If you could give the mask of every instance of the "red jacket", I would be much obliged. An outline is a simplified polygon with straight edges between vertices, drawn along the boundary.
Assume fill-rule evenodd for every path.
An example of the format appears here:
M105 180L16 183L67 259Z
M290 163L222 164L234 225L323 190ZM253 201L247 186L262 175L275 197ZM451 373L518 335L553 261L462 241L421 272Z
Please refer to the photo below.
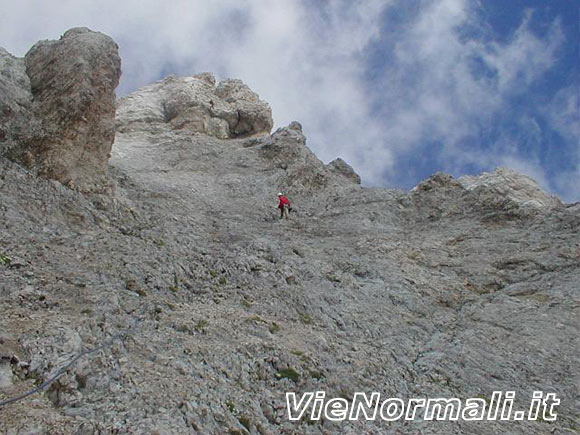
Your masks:
M290 202L286 196L282 195L280 196L279 197L279 203L278 208L281 209L285 206L284 205L290 206Z

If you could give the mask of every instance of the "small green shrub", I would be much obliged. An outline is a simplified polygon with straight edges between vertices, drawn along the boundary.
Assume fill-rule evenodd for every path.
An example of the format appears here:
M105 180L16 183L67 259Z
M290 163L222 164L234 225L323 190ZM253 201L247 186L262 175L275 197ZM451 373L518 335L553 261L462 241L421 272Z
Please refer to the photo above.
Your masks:
M291 380L296 383L299 379L300 375L297 371L291 368L286 368L276 373L276 377L279 379L283 379L286 378Z
M247 322L252 322L267 323L267 321L258 315L257 314L252 316L251 316L246 319Z
M234 404L231 400L227 400L226 402L226 406L231 413L236 414L238 412Z
M201 319L196 323L195 328L199 331L205 331L209 323L208 321L204 319Z
M313 370L309 371L310 376L314 379L320 380L320 379L325 376L319 371L318 371Z
M0 265L6 266L10 265L11 261L11 258L4 254L0 254Z

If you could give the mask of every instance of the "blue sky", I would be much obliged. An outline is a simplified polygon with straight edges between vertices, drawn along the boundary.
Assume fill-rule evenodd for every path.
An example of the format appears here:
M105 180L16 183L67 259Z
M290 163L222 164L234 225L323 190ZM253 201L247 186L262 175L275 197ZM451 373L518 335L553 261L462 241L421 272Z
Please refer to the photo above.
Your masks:
M323 0L315 2L306 0L173 0L170 7L162 0L63 0L57 3L38 0L0 1L0 46L21 57L39 39L56 39L69 27L84 26L110 34L119 44L123 63L123 78L117 93L122 95L169 74L188 75L211 70L218 78L239 77L271 104L277 127L295 120L301 121L310 146L325 163L339 156L354 166L366 185L378 185L408 189L438 170L458 176L492 170L498 166L508 166L535 178L542 187L569 202L580 200L580 154L579 85L580 7L576 0Z

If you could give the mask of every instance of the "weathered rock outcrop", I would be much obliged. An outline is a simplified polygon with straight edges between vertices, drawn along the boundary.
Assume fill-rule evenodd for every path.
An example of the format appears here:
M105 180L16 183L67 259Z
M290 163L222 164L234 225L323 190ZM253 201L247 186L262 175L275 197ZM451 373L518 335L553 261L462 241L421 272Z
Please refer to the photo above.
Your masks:
M32 137L39 136L38 125L32 114L32 95L30 91L30 80L27 74L24 59L15 57L0 47L0 154L14 157L21 153L22 143L28 143Z
M170 77L139 90L126 97L120 99L117 111L117 123L119 132L128 132L132 129L158 129L166 126L172 129L204 134L222 139L245 137L269 133L273 125L271 110L268 104L263 101L240 80L231 79L220 82L217 86L214 76L208 72L190 77Z
M36 44L26 55L24 60L13 58L5 52L0 53L2 58L0 88L8 91L3 94L0 115L2 150L8 156L38 171L39 175L54 179L83 191L100 190L107 186L107 164L115 132L115 92L121 73L117 45L109 36L83 28L68 30L58 41L43 41Z
M499 167L493 173L483 173L477 176L464 176L459 178L458 181L466 190L479 193L498 196L514 202L524 207L537 208L554 207L563 205L561 200L553 195L549 195L540 188L535 180L512 169Z
M338 158L328 164L327 167L332 171L345 177L350 180L356 184L361 184L361 179L360 177L349 164L342 159Z
M124 98L119 105L120 118L110 161L110 174L117 187L115 195L85 194L45 180L0 155L0 404L52 379L47 389L0 408L0 433L18 434L33 433L86 434L119 433L195 434L202 433L322 433L527 434L565 433L576 431L578 363L578 283L580 279L580 205L528 206L525 202L545 196L516 173L461 180L438 172L411 192L361 187L344 161L325 165L308 148L300 123L294 122L270 135L249 133L264 128L260 122L240 123L242 109L232 89L219 91L210 74L184 79L168 79ZM517 391L514 410L528 410L533 391L555 392L560 400L557 421L424 421L421 408L415 421L313 420L289 421L284 392L326 391L328 398L341 397L352 403L355 392L380 392L382 398L477 398L488 404L494 391ZM4 125L16 125L41 102L18 90L28 82L21 61L0 53L2 61L13 65L1 86L12 95ZM278 221L277 194L281 189L290 197L294 209L289 220Z

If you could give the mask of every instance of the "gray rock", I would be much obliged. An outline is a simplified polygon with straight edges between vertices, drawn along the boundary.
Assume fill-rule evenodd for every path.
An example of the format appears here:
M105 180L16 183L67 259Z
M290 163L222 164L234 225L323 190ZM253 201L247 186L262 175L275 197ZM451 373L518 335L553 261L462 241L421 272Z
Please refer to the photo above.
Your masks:
M4 49L0 47L0 153L9 156L16 157L20 152L21 143L29 140L35 135L30 129L38 129L38 125L33 125L32 106L32 96L30 90L30 81L26 71L24 60L13 56Z
M8 389L13 386L12 374L12 370L10 365L9 360L0 359L0 391Z
M192 133L201 133L221 139L268 134L273 126L271 110L268 104L260 100L258 96L239 80L225 80L216 87L215 78L209 72L194 76L181 78L170 77L139 90L120 100L117 109L117 123L119 132L129 132L135 129L162 129L168 127L173 130L183 130Z
M115 92L121 72L117 44L106 35L84 28L68 30L58 41L43 41L36 44L26 55L24 60L11 58L4 50L2 54L0 87L7 91L0 117L2 136L6 142L3 147L6 154L31 168L37 169L40 175L57 180L82 191L101 190L109 187L106 173L108 160L114 138ZM11 132L7 136L6 129Z
M361 184L361 180L360 176L356 173L352 167L341 158L337 158L328 164L327 166L330 170L339 174L354 182L356 184Z
M110 160L110 173L117 187L114 194L81 193L37 177L10 160L0 156L0 255L22 259L25 268L0 263L1 356L18 355L12 378L0 399L12 397L47 379L83 351L98 349L80 358L47 391L1 409L0 433L18 433L27 429L42 433L496 433L544 434L576 431L578 360L578 282L580 282L580 206L556 202L531 207L525 201L547 201L529 180L516 174L483 177L484 184L437 173L411 192L363 187L321 162L306 146L306 139L298 122L281 128L271 135L231 138L229 102L223 101L220 117L201 110L202 96L217 92L212 75L168 79L136 92L119 103L118 128ZM517 391L516 409L527 409L532 391L556 392L561 400L557 422L288 422L284 393L325 390L328 397L352 398L354 393L380 391L384 398L490 397L493 391ZM278 221L276 192L283 190L290 198L295 209L288 221ZM222 122L228 138L205 126L205 115ZM189 105L189 95L197 95L200 106ZM184 99L167 99L170 95L186 95Z
M231 137L242 137L265 133L270 133L273 125L271 110L268 104L264 102L240 80L234 79L230 79L220 83L216 90L216 94L223 100L235 108L237 113L237 117L228 121L231 133Z
M469 191L490 191L497 195L513 201L525 207L533 208L554 207L561 206L562 202L560 199L543 191L533 179L508 168L497 168L493 173L483 173L478 176L464 176L458 179L462 186Z

